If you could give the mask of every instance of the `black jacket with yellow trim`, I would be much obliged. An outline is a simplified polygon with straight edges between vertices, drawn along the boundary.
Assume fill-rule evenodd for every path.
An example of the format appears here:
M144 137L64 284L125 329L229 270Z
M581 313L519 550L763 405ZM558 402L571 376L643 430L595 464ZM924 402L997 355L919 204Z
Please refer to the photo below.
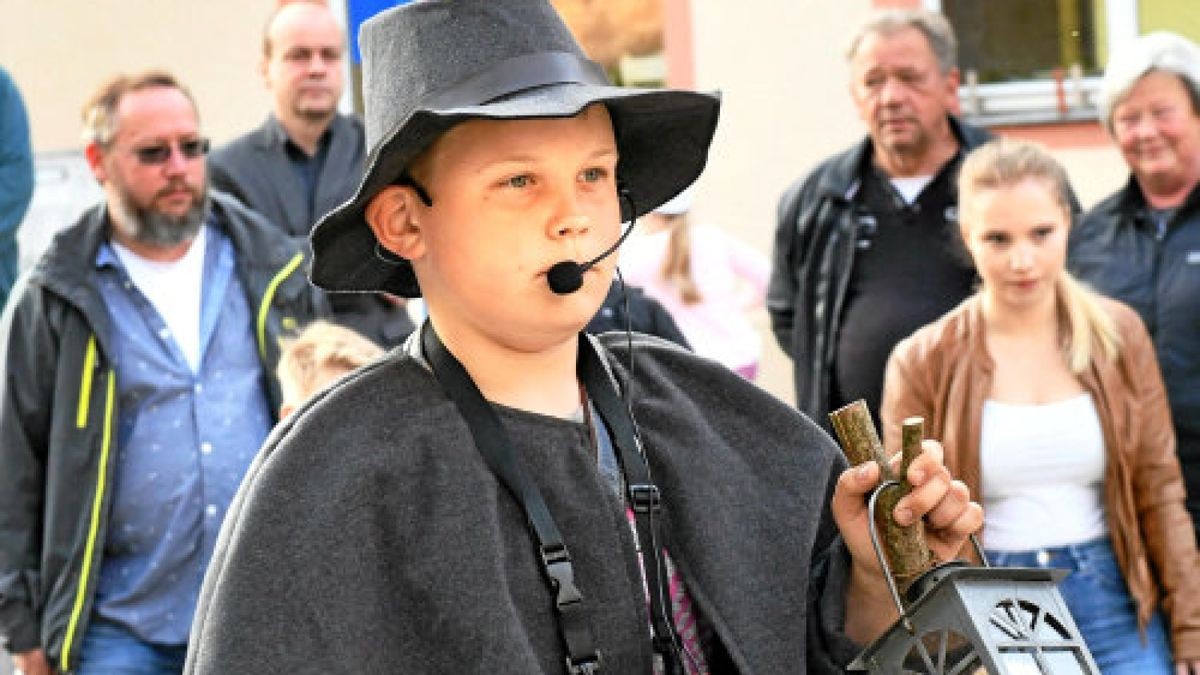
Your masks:
M79 646L86 630L105 543L115 459L116 388L111 354L113 329L99 292L89 283L89 271L109 227L103 203L85 212L76 224L58 234L40 261L16 286L0 325L0 497L0 640L11 653L42 647L58 671L75 668ZM273 374L280 350L279 339L314 318L327 314L327 299L305 279L304 254L281 232L226 195L212 191L211 209L236 251L236 271L254 313L257 348L265 368L268 400L277 411L281 396Z

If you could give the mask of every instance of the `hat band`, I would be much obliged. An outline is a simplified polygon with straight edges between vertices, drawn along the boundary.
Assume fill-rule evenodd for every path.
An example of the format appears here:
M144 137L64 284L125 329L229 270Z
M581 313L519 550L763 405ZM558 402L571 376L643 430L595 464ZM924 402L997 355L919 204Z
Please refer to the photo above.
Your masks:
M607 76L598 64L574 54L566 52L540 52L511 58L499 62L430 96L420 107L429 110L449 109L482 104L529 89L556 84L571 83L610 86Z

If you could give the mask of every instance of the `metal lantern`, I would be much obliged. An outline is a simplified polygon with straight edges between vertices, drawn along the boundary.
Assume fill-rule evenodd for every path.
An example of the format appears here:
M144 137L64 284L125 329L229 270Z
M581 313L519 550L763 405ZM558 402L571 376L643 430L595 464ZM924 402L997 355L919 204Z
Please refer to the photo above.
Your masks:
M854 660L847 670L894 674L922 673L958 675L985 672L997 675L1096 675L1100 674L1056 585L1068 572L1054 569L990 567L976 537L969 537L983 566L956 561L933 566L921 532L898 527L890 516L894 505L910 488L904 478L909 464L920 451L924 422L919 418L906 419L902 426L902 457L899 472L891 471L865 405L860 401L832 413L833 425L853 465L870 460L879 461L884 480L872 493L868 503L871 540L900 618ZM884 507L877 519L876 503L882 499ZM885 533L885 543L880 542L880 529Z
M983 671L995 674L1099 674L1096 666L1056 586L1066 574L1065 570L977 567L958 561L938 566L914 583L908 596L916 598L905 607L898 605L901 618L857 657L848 670L887 673L970 674Z

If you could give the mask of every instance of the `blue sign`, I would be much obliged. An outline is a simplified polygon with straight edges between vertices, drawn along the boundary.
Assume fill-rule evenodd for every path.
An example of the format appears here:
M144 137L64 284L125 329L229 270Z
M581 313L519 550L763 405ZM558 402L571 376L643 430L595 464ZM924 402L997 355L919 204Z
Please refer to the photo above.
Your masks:
M358 43L359 30L363 22L382 11L396 6L405 4L411 0L346 0L348 18L348 32L351 57L353 63L360 64L362 59Z

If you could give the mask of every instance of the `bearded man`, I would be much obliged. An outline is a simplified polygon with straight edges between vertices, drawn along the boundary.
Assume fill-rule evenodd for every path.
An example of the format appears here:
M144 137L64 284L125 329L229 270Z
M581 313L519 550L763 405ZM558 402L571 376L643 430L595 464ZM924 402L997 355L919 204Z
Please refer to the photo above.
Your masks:
M292 240L228 197L207 191L206 139L200 134L198 112L190 92L170 74L158 71L117 77L103 84L84 107L85 155L106 198L57 237L32 272L18 282L0 326L0 535L0 639L23 674L178 673L182 668L196 597L224 515L248 465L273 424L281 400L274 376L280 337L326 311L326 301L304 279L304 256Z

